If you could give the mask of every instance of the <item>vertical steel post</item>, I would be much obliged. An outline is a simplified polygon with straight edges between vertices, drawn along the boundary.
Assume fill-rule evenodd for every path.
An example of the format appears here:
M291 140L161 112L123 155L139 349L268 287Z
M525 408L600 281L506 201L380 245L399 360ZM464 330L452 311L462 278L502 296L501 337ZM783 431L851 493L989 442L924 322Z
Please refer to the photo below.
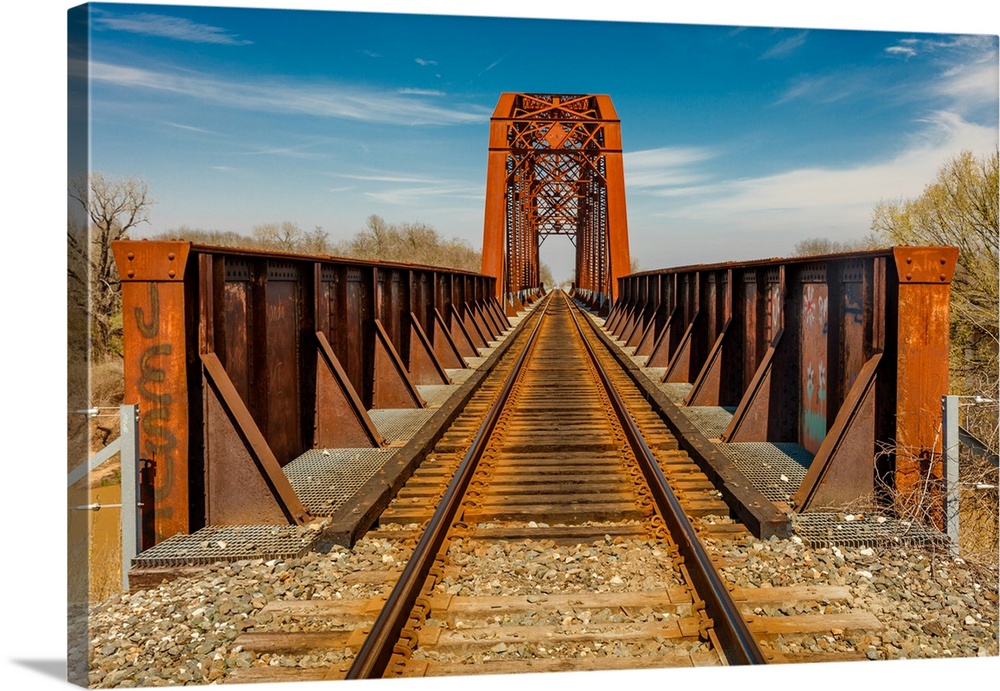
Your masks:
M124 592L129 590L128 574L132 559L138 554L140 546L139 475L138 471L139 453L139 436L138 431L139 407L133 403L120 406L120 433L121 503L122 551L122 585Z
M121 280L124 354L124 400L141 404L140 442L145 463L143 467L143 547L149 547L175 534L190 532L189 477L190 445L188 383L188 336L189 316L188 293L184 279L191 247L188 242L156 242L116 241L113 248Z
M942 399L942 408L943 456L945 481L944 512L947 534L951 542L952 552L957 555L959 551L959 396L945 395Z

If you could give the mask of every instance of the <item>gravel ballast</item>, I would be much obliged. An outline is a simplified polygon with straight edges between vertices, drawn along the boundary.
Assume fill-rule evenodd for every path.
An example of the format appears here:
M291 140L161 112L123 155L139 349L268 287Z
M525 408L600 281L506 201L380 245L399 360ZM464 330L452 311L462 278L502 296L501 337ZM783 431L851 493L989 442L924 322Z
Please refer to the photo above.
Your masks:
M106 688L221 683L236 670L257 666L323 666L342 661L351 651L337 650L293 656L250 652L235 643L238 635L274 624L272 614L262 611L269 602L283 600L368 599L388 592L394 575L403 569L412 543L394 539L391 529L370 532L351 549L335 547L328 553L311 553L295 560L244 561L208 567L199 575L174 579L151 589L119 595L90 607L86 630L71 637L82 646L86 641L91 687ZM838 585L848 588L847 600L758 606L750 614L765 616L866 611L878 618L884 628L876 632L827 631L819 635L785 635L772 638L768 644L781 654L859 652L871 660L998 656L998 602L996 582L978 582L976 572L958 558L945 554L932 554L913 548L812 548L794 535L790 540L745 538L709 541L710 547L723 561L722 575L733 588L761 588L800 585ZM581 590L594 585L613 590L622 583L637 582L642 588L670 586L653 572L663 558L654 544L610 539L570 548L540 541L481 543L459 551L460 566L472 567L474 559L485 562L474 571L497 573L496 578L446 580L442 588L452 594L475 595L540 592L539 587Z

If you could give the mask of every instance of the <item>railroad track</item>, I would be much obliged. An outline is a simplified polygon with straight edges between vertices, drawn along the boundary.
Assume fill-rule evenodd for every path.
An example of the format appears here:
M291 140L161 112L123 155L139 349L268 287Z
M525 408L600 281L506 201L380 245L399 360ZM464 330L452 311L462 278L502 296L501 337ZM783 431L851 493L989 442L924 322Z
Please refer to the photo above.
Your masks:
M374 592L366 598L270 602L271 627L243 634L236 643L277 660L337 649L339 658L333 665L252 667L230 677L229 681L272 681L742 664L789 660L772 652L768 637L853 626L876 627L871 617L823 618L824 604L848 597L845 589L827 585L790 588L735 588L726 584L717 569L727 564L704 546L746 534L708 479L687 455L595 335L589 318L558 291L548 296L472 400L382 515L372 534L392 544L397 557L351 577Z

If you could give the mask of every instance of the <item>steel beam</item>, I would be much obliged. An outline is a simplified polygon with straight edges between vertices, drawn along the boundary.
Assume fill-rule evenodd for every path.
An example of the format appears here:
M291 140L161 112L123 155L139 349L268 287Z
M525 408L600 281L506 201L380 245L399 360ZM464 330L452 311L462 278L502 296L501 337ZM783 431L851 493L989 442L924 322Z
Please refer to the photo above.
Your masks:
M177 533L191 533L212 521L250 519L289 523L306 520L293 490L283 485L281 468L313 446L380 446L383 440L366 413L377 399L378 405L424 406L414 383L447 382L444 366L465 367L435 308L476 316L477 302L494 295L495 279L479 274L406 264L394 264L197 245L184 242L120 241L113 246L122 281L126 403L139 403L143 550ZM419 328L433 324L430 340Z
M952 247L900 247L891 249L821 256L683 267L629 275L619 280L619 295L608 328L638 344L648 367L669 367L663 381L693 383L687 405L737 406L721 442L780 442L797 444L815 458L804 483L791 501L804 510L856 498L885 482L897 499L896 513L919 513L943 525L942 498L937 488L941 483L940 398L947 390L949 339L949 288L959 250ZM637 341L634 333L651 308L665 317Z
M538 246L550 235L569 235L576 247L576 290L606 315L617 292L617 279L629 273L629 254L620 122L608 95L503 93L491 118L484 228L483 273L496 278L496 297L506 302L508 315L537 297L541 290Z

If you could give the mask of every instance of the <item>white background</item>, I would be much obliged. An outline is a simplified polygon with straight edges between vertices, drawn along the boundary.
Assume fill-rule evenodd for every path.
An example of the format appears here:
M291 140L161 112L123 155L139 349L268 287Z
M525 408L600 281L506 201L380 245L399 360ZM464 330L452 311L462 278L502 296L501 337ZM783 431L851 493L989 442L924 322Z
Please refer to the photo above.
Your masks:
M4 212L2 270L3 311L0 320L4 449L3 588L0 592L3 638L3 675L12 689L65 688L65 484L65 276L66 10L76 3L22 0L9 5L0 27L4 95L0 116L3 127ZM618 0L612 3L557 3L552 0L494 2L425 0L418 5L424 13L646 21L685 23L998 34L998 3L981 0L950 0L936 3L855 1L828 3L701 1L654 10L646 0ZM693 683L705 689L732 685L753 689L763 684L807 684L810 691L890 684L892 688L993 687L999 677L998 657L987 660L887 662L774 667L766 669L676 670L594 673L560 681L559 685L583 682L586 688L663 687ZM405 2L373 0L365 3L328 0L216 2L171 3L175 4L414 12ZM540 688L554 680L541 674L513 677L479 677L475 686L482 688ZM406 689L459 689L461 679L402 681ZM253 690L326 688L326 682L290 685L253 685Z

